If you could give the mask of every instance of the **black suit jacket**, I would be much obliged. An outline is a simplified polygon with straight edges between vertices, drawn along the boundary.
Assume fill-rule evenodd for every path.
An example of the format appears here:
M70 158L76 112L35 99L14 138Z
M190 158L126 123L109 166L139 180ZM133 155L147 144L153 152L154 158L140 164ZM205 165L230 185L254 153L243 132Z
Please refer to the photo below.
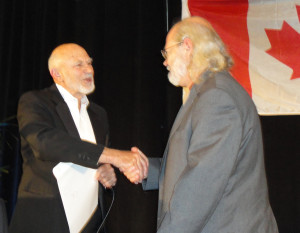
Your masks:
M92 168L96 168L99 157L108 141L109 132L107 115L104 109L91 102L88 108L88 112L95 134L97 145L87 142L81 141L80 137L67 105L54 84L52 87L37 91L31 91L24 94L20 99L18 109L18 119L21 142L21 148L23 160L23 175L20 183L17 203L10 227L10 232L27 233L43 233L47 232L64 233L69 232L67 223L56 179L53 175L52 170L59 162L70 162Z

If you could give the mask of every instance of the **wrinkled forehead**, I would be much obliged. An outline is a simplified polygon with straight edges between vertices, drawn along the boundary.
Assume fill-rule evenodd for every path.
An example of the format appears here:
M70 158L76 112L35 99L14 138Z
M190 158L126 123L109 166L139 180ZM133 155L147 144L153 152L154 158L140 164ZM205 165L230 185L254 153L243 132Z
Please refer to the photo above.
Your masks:
M84 61L89 60L91 59L87 52L82 47L78 46L68 46L64 48L63 48L61 52L60 50L58 55L64 60L80 60Z
M64 44L60 45L54 49L50 56L48 60L48 67L50 71L53 68L58 68L65 65L70 64L71 64L77 61L90 62L91 60L90 56L87 53L84 48L76 44L68 43L70 44Z
M172 27L170 31L169 31L167 35L165 44L165 48L170 47L168 46L172 45L173 42L174 44L174 37L176 30L176 25Z
M211 30L214 30L211 24L205 19L200 17L195 16L193 17L192 17L184 19L173 26L169 32L166 39L166 46L168 46L167 44L171 43L170 42L174 43L175 42L181 42L176 40L175 39L179 30L181 33L189 28L191 28L199 25L203 27L207 28ZM188 35L181 35L183 36L187 36L188 38ZM181 39L183 39L182 37Z
M196 23L205 27L210 28L208 29L213 29L212 25L205 19L200 17L195 16L187 19L184 20L188 23Z

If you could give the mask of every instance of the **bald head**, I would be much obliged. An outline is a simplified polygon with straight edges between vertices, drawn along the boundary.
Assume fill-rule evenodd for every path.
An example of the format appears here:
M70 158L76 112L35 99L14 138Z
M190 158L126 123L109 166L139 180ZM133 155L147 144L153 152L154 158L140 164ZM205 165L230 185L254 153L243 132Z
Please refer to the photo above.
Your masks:
M48 63L48 67L51 75L55 83L60 85L66 89L70 93L75 97L79 99L85 95L91 93L94 89L94 71L92 65L92 60L87 53L84 48L83 48L77 44L71 43L60 45L54 49L49 58Z
M48 60L48 68L50 72L52 68L58 68L61 64L61 63L65 61L71 57L75 55L71 54L75 51L81 51L82 53L86 53L85 49L80 46L80 45L73 43L65 43L67 44L62 44L56 47L52 52Z

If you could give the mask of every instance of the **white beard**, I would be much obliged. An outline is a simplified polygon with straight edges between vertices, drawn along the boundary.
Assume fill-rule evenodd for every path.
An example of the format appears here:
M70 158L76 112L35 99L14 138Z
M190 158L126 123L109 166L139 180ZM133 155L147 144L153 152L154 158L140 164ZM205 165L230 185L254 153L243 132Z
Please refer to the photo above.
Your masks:
M177 56L170 70L169 66L167 69L169 70L168 76L169 82L175 86L180 86L180 81L186 77L188 73L186 61L183 59L181 54L177 54Z
M93 75L88 75L84 78L91 78L92 80L92 82L88 84L84 83L84 80L73 81L67 80L66 85L68 87L72 90L76 90L75 91L85 95L87 95L93 92L95 88L94 80Z
M88 87L84 87L86 86L80 85L79 88L80 92L86 95L87 95L93 92L95 88L94 82Z

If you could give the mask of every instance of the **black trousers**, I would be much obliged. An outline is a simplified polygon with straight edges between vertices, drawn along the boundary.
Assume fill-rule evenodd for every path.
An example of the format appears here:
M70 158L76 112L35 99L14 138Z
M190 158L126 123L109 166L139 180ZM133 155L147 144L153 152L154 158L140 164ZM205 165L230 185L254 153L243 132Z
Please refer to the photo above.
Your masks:
M62 202L60 198L49 198L43 197L39 198L35 197L34 198L30 195L22 195L22 197L18 199L17 204L9 228L9 233L69 233L69 229L67 221ZM98 229L102 222L102 212L99 206L92 217L89 222L83 230L82 233L97 233ZM105 233L105 230L102 230L101 233Z

